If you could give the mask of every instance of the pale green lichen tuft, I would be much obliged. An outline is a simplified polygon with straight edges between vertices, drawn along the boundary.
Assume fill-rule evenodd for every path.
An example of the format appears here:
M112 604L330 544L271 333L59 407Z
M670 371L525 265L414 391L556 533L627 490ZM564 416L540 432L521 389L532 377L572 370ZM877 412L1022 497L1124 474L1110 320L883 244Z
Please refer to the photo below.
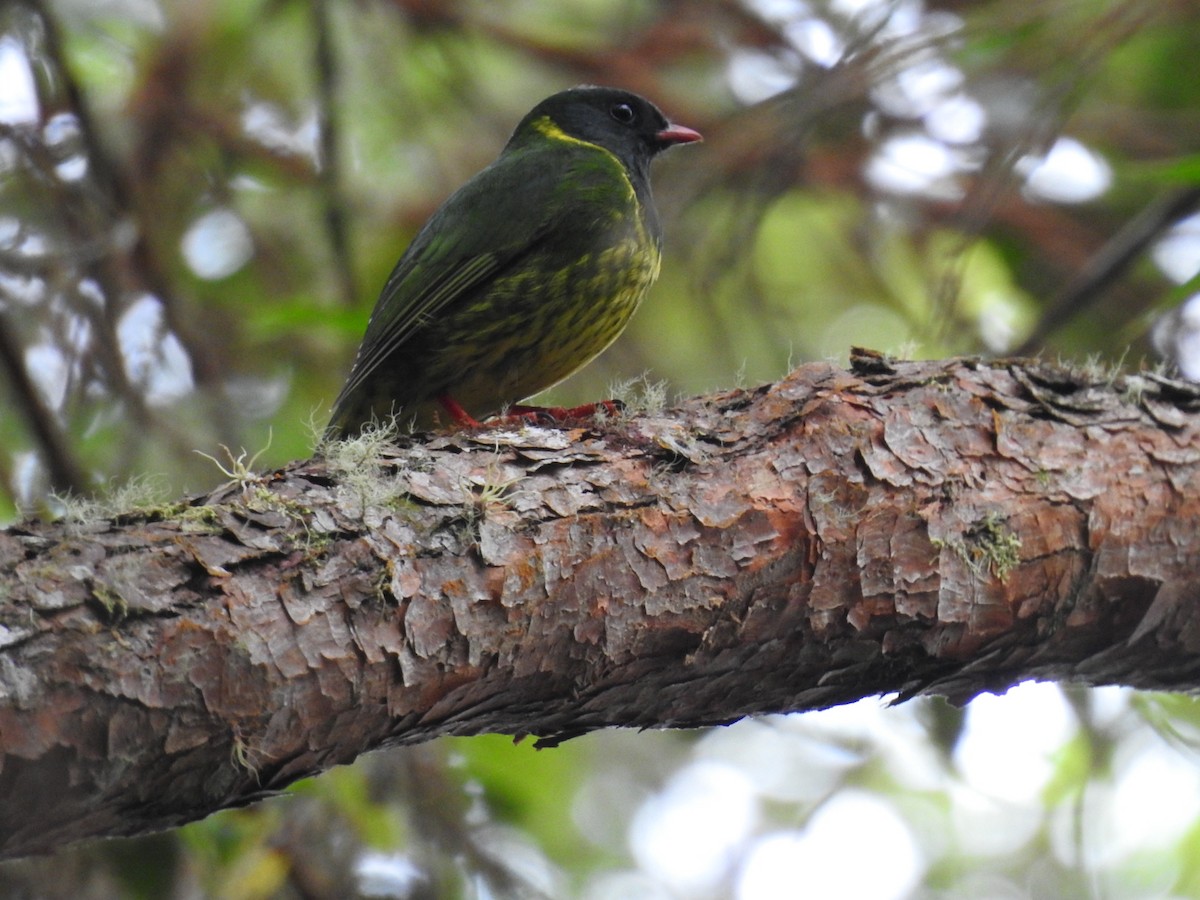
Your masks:
M240 453L235 457L231 450L225 445L219 445L228 461L228 466L215 456L199 450L194 451L209 460L225 475L229 478L232 484L244 486L258 481L260 477L254 471L257 461L270 448L273 438L273 433L269 430L266 444L259 450L247 459L248 451L242 448Z
M935 548L949 548L978 576L988 573L1003 583L1020 563L1021 538L1009 528L998 513L990 512L966 531L962 540L947 540L934 538L931 542Z
M109 490L102 494L86 497L69 494L52 494L51 501L63 520L70 524L84 525L126 516L156 514L163 506L166 492L164 480L156 476L145 475L135 477L121 484L111 484Z
M324 458L331 474L337 477L342 490L354 497L362 508L394 506L406 493L398 479L388 475L384 463L384 452L395 444L401 433L398 420L394 416L381 422L375 421L368 424L354 437L324 441L316 449Z
M666 381L654 381L644 373L640 376L613 383L610 387L609 396L621 405L624 416L643 414L658 415L666 408L668 401L668 386Z

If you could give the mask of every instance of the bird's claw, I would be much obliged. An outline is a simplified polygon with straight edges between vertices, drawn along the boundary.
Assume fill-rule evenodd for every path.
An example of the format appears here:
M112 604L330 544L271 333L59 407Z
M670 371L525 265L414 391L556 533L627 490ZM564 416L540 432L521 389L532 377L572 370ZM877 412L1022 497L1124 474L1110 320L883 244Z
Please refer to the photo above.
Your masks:
M622 401L610 399L572 407L544 407L524 405L514 405L503 418L507 420L525 422L531 424L551 424L590 418L602 411L607 416L618 416L626 407Z

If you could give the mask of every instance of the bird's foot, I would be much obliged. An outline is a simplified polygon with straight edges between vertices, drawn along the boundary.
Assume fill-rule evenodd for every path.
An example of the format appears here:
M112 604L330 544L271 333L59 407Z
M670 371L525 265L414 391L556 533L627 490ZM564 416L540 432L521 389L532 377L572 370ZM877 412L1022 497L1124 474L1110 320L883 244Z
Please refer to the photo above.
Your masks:
M607 416L614 417L620 414L626 407L622 401L611 399L570 407L544 407L518 404L510 407L506 413L497 417L496 421L530 424L560 423L590 418L602 411ZM457 426L474 428L482 427L483 423L473 417L450 395L441 395L437 400Z
M544 407L524 405L513 405L503 419L532 423L558 423L589 418L602 411L607 416L617 416L624 408L624 404L618 400L611 399L570 407Z

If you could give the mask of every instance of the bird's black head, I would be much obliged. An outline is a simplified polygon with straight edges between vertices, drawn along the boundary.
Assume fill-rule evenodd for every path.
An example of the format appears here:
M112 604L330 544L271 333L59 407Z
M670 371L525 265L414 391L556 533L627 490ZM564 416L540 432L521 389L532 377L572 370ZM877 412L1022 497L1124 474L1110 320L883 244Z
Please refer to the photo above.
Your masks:
M689 128L672 124L654 104L637 94L607 87L581 86L557 93L539 103L519 124L514 135L515 140L547 120L566 136L599 145L611 151L628 166L636 170L642 169L654 155L676 144L701 140L701 134Z

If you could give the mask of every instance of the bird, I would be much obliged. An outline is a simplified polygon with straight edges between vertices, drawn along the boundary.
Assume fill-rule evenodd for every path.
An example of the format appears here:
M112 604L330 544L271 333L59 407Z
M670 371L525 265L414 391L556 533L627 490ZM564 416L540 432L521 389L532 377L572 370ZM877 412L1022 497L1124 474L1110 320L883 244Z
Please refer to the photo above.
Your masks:
M638 94L615 88L585 85L558 92L541 101L521 119L497 158L451 195L416 234L384 284L344 386L334 403L325 438L352 438L372 423L397 418L418 430L473 425L505 409L528 415L537 409L516 404L566 378L600 353L621 333L659 273L663 233L650 191L650 160L670 147L703 139L698 131L670 122L654 104ZM545 411L553 417L580 415L595 409L593 405Z

